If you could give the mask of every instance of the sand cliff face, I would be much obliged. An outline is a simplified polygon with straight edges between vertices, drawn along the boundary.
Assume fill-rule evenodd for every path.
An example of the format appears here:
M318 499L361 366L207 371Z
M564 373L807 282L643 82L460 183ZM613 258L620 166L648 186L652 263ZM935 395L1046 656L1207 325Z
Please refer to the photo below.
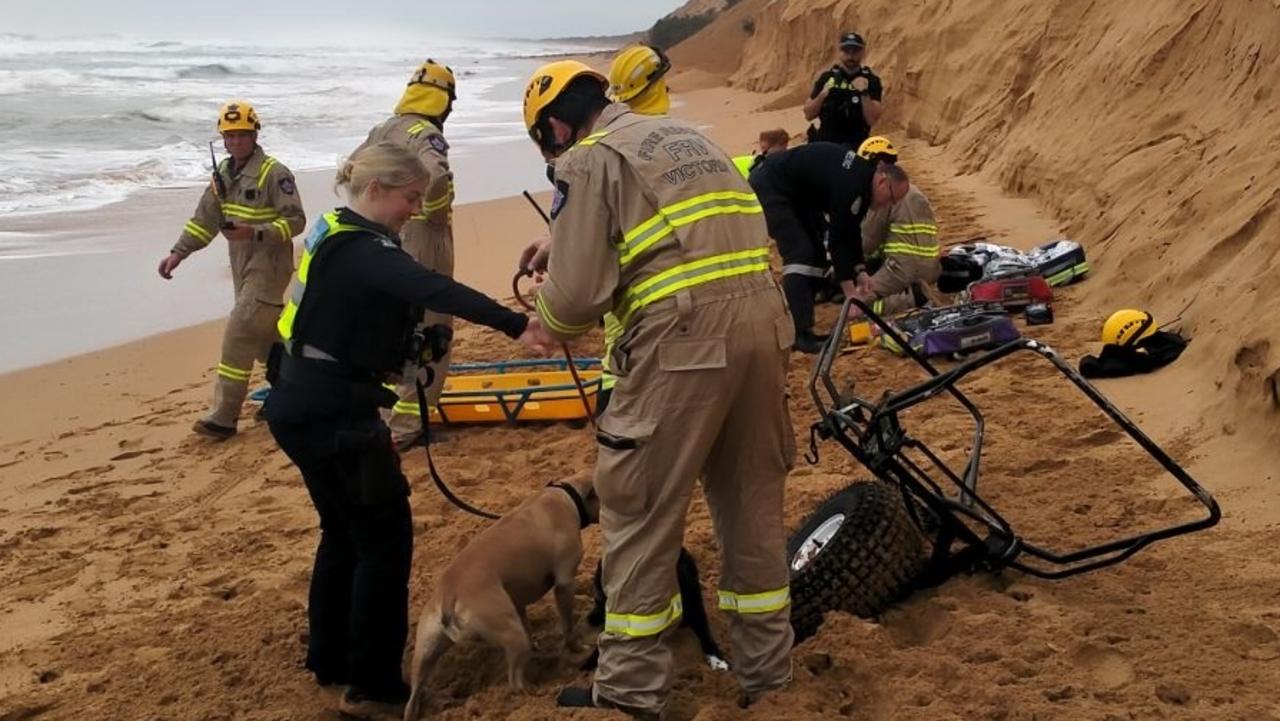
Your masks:
M1176 375L1198 389L1192 410L1222 422L1265 427L1280 418L1280 283L1280 226L1275 213L1280 197L1279 71L1280 3L1275 0L1156 0L1146 3L1103 3L1086 0L974 0L966 2L899 3L888 0L746 0L676 50L676 63L711 66L738 86L776 94L770 106L800 102L817 72L832 62L838 33L854 28L869 39L868 61L886 81L886 128L905 140L940 145L963 172L980 173L1012 193L1035 197L1065 223L1069 234L1086 246L1096 272L1083 294L1099 322L1110 310L1131 306L1150 308L1160 322L1171 320L1189 303L1182 326L1194 339Z

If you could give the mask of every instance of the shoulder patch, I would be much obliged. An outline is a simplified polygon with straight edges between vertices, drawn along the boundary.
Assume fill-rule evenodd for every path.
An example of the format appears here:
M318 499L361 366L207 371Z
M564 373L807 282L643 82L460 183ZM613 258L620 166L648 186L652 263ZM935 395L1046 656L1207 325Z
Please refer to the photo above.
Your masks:
M428 142L433 149L443 154L447 154L449 147L447 142L442 135L437 134L433 134L428 137Z
M290 176L286 175L279 179L279 187L282 193L292 196L296 191L296 187L294 179Z
M550 218L554 220L563 208L567 200L569 189L569 184L562 180L555 180L555 190L552 201L550 212Z

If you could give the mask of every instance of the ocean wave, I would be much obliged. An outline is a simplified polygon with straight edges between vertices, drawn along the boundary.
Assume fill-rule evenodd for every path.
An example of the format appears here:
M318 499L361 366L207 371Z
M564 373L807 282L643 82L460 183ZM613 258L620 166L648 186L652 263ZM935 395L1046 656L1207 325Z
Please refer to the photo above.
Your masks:
M84 75L73 71L54 68L31 70L16 70L0 69L0 95L14 95L39 89L50 88L62 88L84 82Z
M0 94L6 107L0 131L0 214L29 214L103 205L145 188L197 185L208 180L208 141L217 139L214 123L219 106L229 98L242 97L252 101L264 123L259 142L295 172L331 168L366 137L369 128L389 116L411 70L426 57L420 44L397 47L350 42L346 46L305 48L219 41L182 42L164 38L97 37L54 40L0 33ZM532 62L501 59L500 54L532 54L541 48L538 43L490 42L430 43L430 56L445 59L459 75L459 100L446 132L461 157L498 143L525 138L519 112L519 95Z
M218 77L222 77L237 74L237 71L228 65L221 63L211 63L182 69L177 71L176 76L180 79L184 79Z

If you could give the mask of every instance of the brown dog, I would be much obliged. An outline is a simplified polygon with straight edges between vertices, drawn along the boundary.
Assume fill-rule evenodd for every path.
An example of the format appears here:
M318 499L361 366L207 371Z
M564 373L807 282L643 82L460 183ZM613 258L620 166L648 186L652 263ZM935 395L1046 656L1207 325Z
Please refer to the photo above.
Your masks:
M470 541L442 574L434 594L420 615L410 676L411 696L405 708L405 721L418 720L427 681L435 662L456 642L478 637L505 649L509 682L515 689L524 689L524 669L531 647L526 608L554 588L557 607L563 629L565 650L575 652L582 649L575 636L574 599L577 571L583 556L581 529L598 520L599 502L592 485L593 472L584 471L538 491Z

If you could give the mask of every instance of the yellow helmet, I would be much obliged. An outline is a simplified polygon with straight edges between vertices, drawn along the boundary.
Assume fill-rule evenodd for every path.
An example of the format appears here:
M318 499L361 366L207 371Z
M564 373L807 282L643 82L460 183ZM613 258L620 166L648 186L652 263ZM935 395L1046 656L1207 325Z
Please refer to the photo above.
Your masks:
M217 124L217 131L221 133L232 131L259 131L261 126L255 110L246 100L232 100L224 104L219 112Z
M609 71L610 94L615 101L627 102L639 95L669 71L671 67L670 61L660 49L646 45L636 45L623 50L614 58Z
M456 100L456 79L450 67L438 63L432 59L427 59L412 75L395 109L396 114L412 113L437 118L445 117L450 110L452 101Z
M1129 346L1157 331L1152 314L1147 312L1133 309L1123 309L1113 313L1104 323L1101 336L1102 343L1124 346Z
M542 111L559 97L566 87L575 79L583 75L600 80L602 87L608 84L607 78L582 62L571 60L562 60L545 64L535 71L527 85L523 100L523 115L525 124L532 140L542 145L541 131L539 125Z
M893 163L898 157L898 152L892 142L886 136L871 136L862 142L857 149L857 156L869 160L876 159L886 160Z

